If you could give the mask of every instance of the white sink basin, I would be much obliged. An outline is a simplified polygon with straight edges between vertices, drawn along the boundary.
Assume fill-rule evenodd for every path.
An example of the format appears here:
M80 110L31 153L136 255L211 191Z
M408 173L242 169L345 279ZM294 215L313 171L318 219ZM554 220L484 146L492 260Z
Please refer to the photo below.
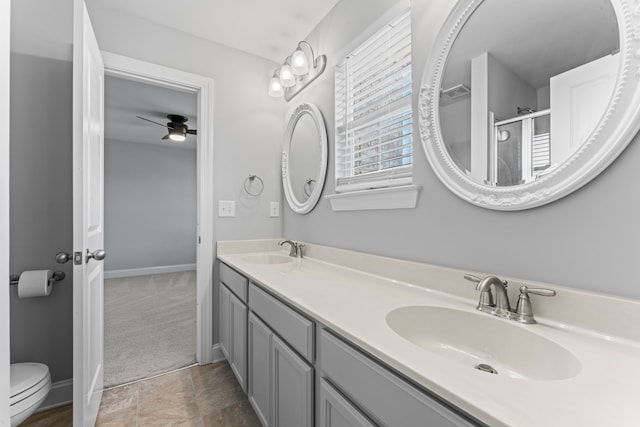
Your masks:
M245 261L258 264L282 264L292 262L293 258L288 256L275 254L253 254L242 257Z
M396 333L417 346L459 363L466 369L472 369L481 364L488 365L496 371L499 376L508 376L512 378L539 380L559 380L571 378L580 372L581 364L575 356L563 347L546 338L526 329L540 327L535 325L521 325L510 320L500 319L484 313L475 313L435 306L408 306L393 310L386 315L386 322Z

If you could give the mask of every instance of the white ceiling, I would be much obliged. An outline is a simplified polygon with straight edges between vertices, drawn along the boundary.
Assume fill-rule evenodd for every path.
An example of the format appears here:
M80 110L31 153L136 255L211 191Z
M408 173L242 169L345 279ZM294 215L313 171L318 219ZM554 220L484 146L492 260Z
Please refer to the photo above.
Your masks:
M140 119L135 116L140 116L164 124L168 122L166 114L177 114L186 116L189 129L197 129L197 101L195 93L188 93L114 77L105 77L105 139L129 142L135 142L191 149L196 149L196 136L187 134L187 141L179 143L162 139L167 133L167 129Z
M183 0L179 2L166 0L85 0L89 3L97 4L199 37L253 54L280 63L295 49L297 42L306 38L339 0ZM196 115L196 95L116 78L107 78L105 84L105 138L122 141L155 144L195 149L196 136L187 136L187 142L177 143L160 139L167 133L166 129L135 117L141 116L160 123L167 123L166 114L178 114L187 116L190 129L197 128Z
M297 42L307 37L315 27L340 0L183 0L178 2L174 0L87 0L87 3L93 3L110 8L200 37L281 63L295 49Z
M617 21L610 0L494 0L485 2L475 11L455 41L447 63L443 87L447 88L462 83L470 85L471 74L470 59L484 52L488 52L527 83L536 88L548 86L550 77L619 50Z

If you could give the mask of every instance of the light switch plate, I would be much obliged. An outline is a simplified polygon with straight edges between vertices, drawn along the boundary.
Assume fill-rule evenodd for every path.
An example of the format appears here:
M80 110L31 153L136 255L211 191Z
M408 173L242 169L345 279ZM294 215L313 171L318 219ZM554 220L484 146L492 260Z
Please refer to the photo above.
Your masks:
M221 217L235 217L235 201L231 201L219 200L219 211L218 216Z
M270 205L270 217L279 217L280 205L280 203L278 202L271 202Z

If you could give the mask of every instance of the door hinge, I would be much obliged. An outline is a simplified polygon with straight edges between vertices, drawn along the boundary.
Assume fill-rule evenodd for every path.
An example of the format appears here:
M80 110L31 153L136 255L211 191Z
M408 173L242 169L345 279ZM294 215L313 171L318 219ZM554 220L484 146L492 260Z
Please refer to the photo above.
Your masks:
M83 263L83 256L82 252L74 252L74 265L82 265Z
M201 236L198 236L198 244L201 244Z

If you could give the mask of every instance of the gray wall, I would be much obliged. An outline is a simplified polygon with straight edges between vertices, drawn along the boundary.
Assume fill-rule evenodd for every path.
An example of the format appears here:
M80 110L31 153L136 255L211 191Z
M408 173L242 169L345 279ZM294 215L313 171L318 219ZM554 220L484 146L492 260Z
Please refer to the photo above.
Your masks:
M10 229L10 267L13 274L32 269L57 269L65 272L68 278L55 284L50 296L18 300L16 287L12 287L10 307L11 323L11 362L35 361L48 364L54 381L72 378L72 263L61 265L55 263L55 254L60 251L70 252L72 248L72 172L71 141L72 63L67 61L12 53L11 58Z
M639 256L640 228L637 223L640 216L640 200L632 186L640 181L640 148L635 140L607 170L586 186L569 196L545 206L521 212L497 212L476 207L463 201L448 191L434 174L423 153L416 119L414 127L414 182L422 186L417 209L341 212L332 212L327 201L322 199L314 211L307 215L295 215L288 208L284 209L284 235L290 238L382 255L551 283L564 286L636 298L640 298L640 287L637 283L636 263ZM333 193L335 184L333 148L334 134L333 67L347 44L396 1L390 0L351 0L340 2L308 38L316 51L327 55L329 63L324 74L297 98L295 102L312 102L317 104L326 118L330 144L330 164L324 195ZM414 112L417 111L417 94L420 86L423 69L438 31L454 3L447 0L413 0L412 34L413 46Z
M89 12L100 48L106 51L214 78L214 197L213 240L274 238L282 235L282 218L269 218L269 202L282 200L280 169L280 156L285 125L283 121L283 98L270 98L267 93L268 83L278 64L243 52L152 23L88 1ZM256 174L264 180L264 192L258 197L247 196L243 190L243 182L251 174ZM218 218L218 200L236 200L236 218ZM214 311L217 306L217 268L214 266ZM215 326L213 341L217 343L217 330ZM178 55L167 55L167 52L182 52ZM217 312L213 316L217 325ZM292 50L296 41L292 39Z
M270 98L267 93L268 83L277 64L243 52L152 23L88 1L88 8L100 48L103 50L213 78L214 86L214 240L261 238L270 238L281 235L281 218L269 218L269 201L281 201L280 156L284 126L282 119L283 98ZM264 191L259 198L246 197L242 189L243 182L250 174L259 175L264 181ZM217 200L236 200L236 218L217 218ZM182 52L178 55L167 55L167 52ZM292 40L292 49L296 46Z
M15 288L11 292L11 362L35 360L48 364L54 381L72 378L72 302L71 265L59 266L54 261L55 252L72 249L72 152L72 104L71 26L72 4L70 0L51 2L44 0L13 0L12 4L11 41L12 48L11 69L11 271L40 268L57 268L67 272L67 279L57 285L49 298L17 300ZM214 219L214 239L272 238L281 235L281 218L269 218L269 201L280 201L281 193L279 161L283 128L282 118L283 100L268 97L266 88L276 64L264 59L159 26L143 20L130 18L108 10L100 11L90 7L90 13L101 49L155 63L211 77L215 80L214 133L214 194L216 209L218 199L237 201L237 218ZM242 182L251 173L259 174L265 182L265 192L258 198L246 198L242 192ZM165 55L169 50L182 51L183 55ZM64 60L44 59L49 56Z
M196 264L196 150L186 149L150 144L105 140L105 246L108 256L105 260L105 271L189 264Z

